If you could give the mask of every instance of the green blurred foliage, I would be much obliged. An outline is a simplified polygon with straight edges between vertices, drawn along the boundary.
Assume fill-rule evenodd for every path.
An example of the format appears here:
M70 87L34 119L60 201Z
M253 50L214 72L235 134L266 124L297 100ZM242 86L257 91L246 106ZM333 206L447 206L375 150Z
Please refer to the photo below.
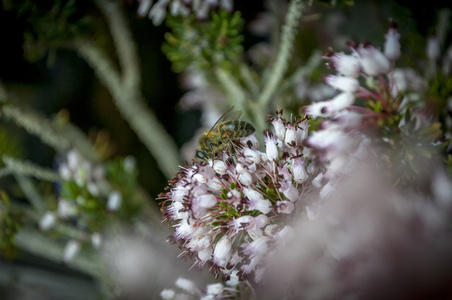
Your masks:
M53 57L54 53L58 48L70 46L71 42L84 36L93 36L99 26L99 22L84 11L79 10L81 3L74 0L40 1L21 0L15 1L3 0L4 10L16 12L17 16L26 20L28 25L27 29L24 33L24 55L27 60L31 62L36 62L50 52L49 58Z
M4 191L0 190L0 257L8 259L12 259L17 256L18 250L14 243L14 237L18 230L22 227L24 214L21 210L13 206L9 197Z
M0 167L4 167L4 164L2 159L1 159L4 155L15 158L19 158L23 157L23 151L21 141L18 137L17 135L12 135L10 131L8 131L5 127L0 125Z
M138 172L134 166L130 166L130 160L123 158L118 158L106 163L106 179L109 185L108 189L111 191L116 191L121 194L122 200L120 207L117 211L108 211L107 207L108 195L93 195L88 189L86 185L77 184L75 180L66 180L62 181L60 193L62 198L72 203L76 212L74 218L70 218L68 222L74 222L83 229L87 229L92 232L97 232L105 230L111 222L121 221L126 223L133 222L134 218L140 213L142 200L138 192L137 178Z
M243 54L243 48L241 44L243 40L241 33L244 22L239 11L232 14L222 9L217 12L213 12L211 18L208 22L201 22L193 15L186 17L169 17L166 24L172 30L165 35L166 43L163 44L162 49L166 56L172 63L172 69L176 72L181 72L192 66L208 73L216 68L220 67L232 72L238 65L241 61Z

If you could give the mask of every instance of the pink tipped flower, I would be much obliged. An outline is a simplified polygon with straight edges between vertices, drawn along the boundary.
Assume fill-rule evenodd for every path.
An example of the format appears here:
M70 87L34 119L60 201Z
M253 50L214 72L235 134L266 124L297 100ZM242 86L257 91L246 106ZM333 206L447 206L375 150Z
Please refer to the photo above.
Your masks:
M259 163L261 159L260 156L260 152L257 150L253 150L249 148L245 148L243 152L244 156L250 161L254 163Z
M305 168L305 161L299 157L293 159L292 167L292 171L293 177L295 182L300 184L304 182L308 179L308 175Z
M288 145L296 144L297 140L296 129L296 124L289 124L287 127L285 138L285 143Z
M294 204L291 202L286 200L284 201L279 201L277 204L277 212L280 213L286 214L290 214L292 213L294 209Z
M344 92L337 95L332 99L329 101L320 102L324 105L322 109L323 114L328 117L333 115L342 110L350 106L354 103L355 99L354 95L352 93L348 92Z
M296 202L299 198L299 194L297 189L289 182L284 181L280 183L281 185L280 190L289 201Z
M327 112L328 102L324 101L319 101L321 102L315 102L304 108L306 114L311 116L314 118L322 117L326 117L327 116Z
M357 77L360 75L361 67L359 59L356 57L357 56L344 54L345 53L341 52L333 55L331 58L335 68L339 74L350 77Z
M325 80L327 84L328 84L334 88L344 92L356 92L360 86L359 82L356 78L343 76L327 75Z
M297 137L297 144L301 145L302 142L308 137L308 133L309 125L308 120L305 119L297 123L297 129L296 133Z
M382 73L388 73L391 68L391 64L388 58L379 50L372 45L361 45L355 52L359 59L362 69L364 73L370 76L376 76Z
M245 230L252 230L264 227L268 222L268 217L264 215L260 215L256 217L253 217L249 215L247 215L238 218L227 224L230 226L233 226L234 230L238 231Z
M244 138L241 140L244 145L247 145L252 144L250 145L256 149L259 149L259 143L255 135L256 134L253 134L249 136Z
M352 93L346 92L342 92L344 93L339 94L331 100L330 105L331 103L330 107L331 111L336 112L341 110L350 106L354 103L355 99L354 95Z
M278 151L275 138L274 138L272 134L271 137L268 133L265 138L266 151L266 155L272 160L277 160L279 155L278 152Z
M238 176L239 181L245 186L250 186L253 182L253 178L250 173L244 172Z
M229 226L233 226L234 230L238 231L242 230L246 230L249 229L250 224L252 223L254 218L252 216L248 215L237 218L228 224Z
M336 124L338 124L341 128L346 129L357 127L362 121L362 115L356 112L352 111L343 110L336 115L332 121Z
M271 202L263 197L260 193L253 189L248 188L244 188L243 191L244 191L244 195L248 198L249 202L249 208L253 210L258 210L264 214L268 214L271 210Z
M274 125L275 132L275 136L280 140L284 140L285 133L286 129L284 124L281 118L275 118L272 122L273 127Z

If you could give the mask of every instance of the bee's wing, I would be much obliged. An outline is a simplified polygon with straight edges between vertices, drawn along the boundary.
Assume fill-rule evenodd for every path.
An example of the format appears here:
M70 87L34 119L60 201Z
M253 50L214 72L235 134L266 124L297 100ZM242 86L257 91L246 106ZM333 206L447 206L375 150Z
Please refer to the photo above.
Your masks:
M235 111L233 110L234 106L233 106L225 112L215 123L208 132L215 131L217 131L217 128L218 124L225 122L238 120L240 117L242 112L238 110Z

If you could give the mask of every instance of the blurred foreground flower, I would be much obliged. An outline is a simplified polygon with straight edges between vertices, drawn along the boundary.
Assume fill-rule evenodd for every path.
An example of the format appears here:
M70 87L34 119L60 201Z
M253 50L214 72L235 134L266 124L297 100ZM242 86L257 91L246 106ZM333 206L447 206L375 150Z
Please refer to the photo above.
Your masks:
M266 284L257 288L258 299L290 299L432 299L439 295L442 300L451 296L452 268L452 237L449 232L452 221L452 181L440 164L433 163L425 170L424 181L432 191L430 195L421 195L414 190L402 190L391 187L389 178L383 176L375 167L375 162L371 160L359 164L345 177L338 181L339 185L335 194L321 201L314 221L302 217L293 225L295 234L288 244L270 261L263 279Z

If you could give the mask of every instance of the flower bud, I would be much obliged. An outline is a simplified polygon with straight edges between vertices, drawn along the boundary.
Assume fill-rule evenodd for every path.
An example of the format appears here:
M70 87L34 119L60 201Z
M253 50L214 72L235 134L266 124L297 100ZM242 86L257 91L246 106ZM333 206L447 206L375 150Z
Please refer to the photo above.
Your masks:
M400 47L401 49L400 40L400 35L395 28L390 28L385 36L384 53L389 60L394 61L400 57L401 53Z
M227 170L227 166L226 166L225 162L224 162L220 160L215 160L213 167L213 168L217 174L223 175L226 174Z
M107 205L107 210L110 211L117 211L119 208L122 202L122 196L120 192L116 191L112 191L109 195Z
M295 183L296 182L300 184L306 181L308 177L308 175L305 169L305 164L303 159L299 157L293 159L292 168L292 172Z
M274 119L272 122L273 127L274 126L275 131L275 135L280 141L284 140L285 132L285 127L283 122L282 119L278 118L279 119Z
M286 145L292 145L294 142L296 145L297 140L296 133L296 125L290 124L287 127L285 138L285 141Z
M42 230L47 230L54 226L54 225L56 222L56 217L54 213L52 212L46 212L41 218L39 222L39 228Z
M216 245L213 255L213 262L219 266L223 266L222 267L226 265L228 260L229 260L232 245L230 240L226 237L224 236Z
M175 285L178 287L187 292L191 294L195 294L198 290L195 283L192 281L182 277L180 277L176 280Z
M63 256L63 262L67 263L72 260L79 251L80 249L80 244L79 242L74 240L70 240L66 245Z
M439 39L435 36L430 36L427 41L426 52L426 56L431 60L435 60L439 58L440 54L440 46Z

